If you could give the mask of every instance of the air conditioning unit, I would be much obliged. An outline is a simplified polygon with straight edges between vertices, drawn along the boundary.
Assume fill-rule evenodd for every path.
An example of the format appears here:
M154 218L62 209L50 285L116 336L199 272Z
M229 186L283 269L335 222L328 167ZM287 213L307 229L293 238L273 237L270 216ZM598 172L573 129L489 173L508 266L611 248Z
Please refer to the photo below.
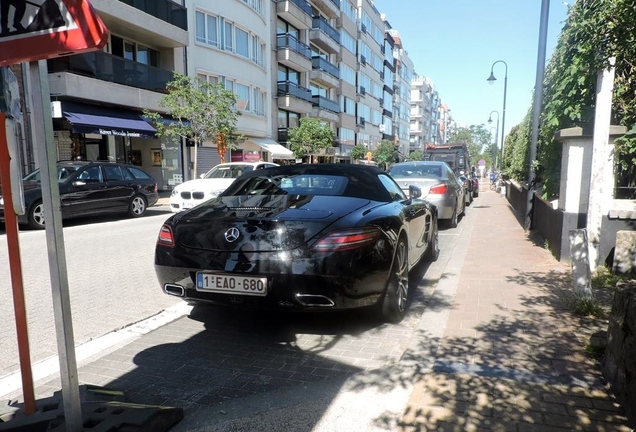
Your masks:
M366 65L366 57L364 55L360 55L360 62L361 64Z
M358 117L358 120L357 125L360 126L365 126L366 122L365 118L363 117Z
M384 124L380 124L379 127L379 131L380 133L384 133L386 129L386 126Z
M364 86L360 86L359 89L359 94L364 95L366 94L366 90Z

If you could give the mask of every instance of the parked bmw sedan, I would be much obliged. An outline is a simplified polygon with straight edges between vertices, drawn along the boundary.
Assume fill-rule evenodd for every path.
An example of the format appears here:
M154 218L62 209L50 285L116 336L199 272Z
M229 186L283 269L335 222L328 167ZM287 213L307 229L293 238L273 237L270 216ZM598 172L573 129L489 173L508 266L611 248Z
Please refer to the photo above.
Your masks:
M131 217L139 217L145 214L147 207L154 205L158 200L158 185L152 176L136 166L111 162L62 161L57 163L57 174L61 203L62 218L66 219L84 216L126 213ZM23 179L24 198L26 213L18 217L18 222L34 229L43 229L45 224L40 171L36 170ZM4 204L0 192L0 219L4 220Z
M266 162L231 162L227 163L218 164L206 173L202 175L200 179L190 180L176 186L171 193L170 202L171 211L175 213L192 208L199 204L217 196L222 192L238 177L245 172L278 166L277 164Z
M459 216L465 213L466 205L465 191L462 182L458 180L452 170L445 162L435 161L414 161L397 163L391 166L388 172L404 191L407 191L410 185L416 185L422 189L422 198L436 206L439 220L445 220L452 228L457 227Z
M243 307L256 307L295 310L327 310L374 307L381 320L398 323L405 315L409 296L409 270L421 260L436 260L439 253L437 218L434 206L420 199L420 189L414 185L407 196L393 179L377 167L345 164L298 164L248 172L241 176L219 196L192 209L170 216L160 230L155 251L155 268L159 283L165 293L181 297L191 303L204 302Z

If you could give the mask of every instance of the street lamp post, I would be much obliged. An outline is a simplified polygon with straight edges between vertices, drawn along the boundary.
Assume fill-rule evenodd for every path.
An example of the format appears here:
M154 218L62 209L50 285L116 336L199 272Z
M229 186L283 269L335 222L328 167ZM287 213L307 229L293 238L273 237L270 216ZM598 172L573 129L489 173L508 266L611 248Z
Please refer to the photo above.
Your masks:
M504 150L505 128L506 99L507 91L507 73L508 67L506 62L502 60L498 60L493 63L491 67L491 71L490 75L487 80L492 86L496 80L493 71L495 65L499 63L503 63L505 67L504 89L503 98L502 123L501 144L501 157L500 168L503 169L504 167Z
M489 115L488 123L491 124L492 122L492 114L495 113L497 114L496 130L495 139L495 144L497 147L497 143L499 135L499 112L495 110L493 110ZM501 159L497 158L496 154L495 161L495 167L500 168L499 165Z

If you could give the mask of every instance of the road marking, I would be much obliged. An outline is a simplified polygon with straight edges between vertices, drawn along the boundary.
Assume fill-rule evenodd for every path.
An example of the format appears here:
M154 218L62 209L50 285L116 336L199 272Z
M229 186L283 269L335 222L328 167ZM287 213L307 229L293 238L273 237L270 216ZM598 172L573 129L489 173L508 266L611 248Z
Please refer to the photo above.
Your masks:
M126 327L106 334L76 347L76 360L79 368L81 363L89 359L95 360L95 356L105 354L105 351L116 346L121 347L146 334L186 315L191 311L192 306L184 302L180 302L155 315ZM34 382L47 378L59 373L59 356L54 356L31 366ZM22 389L21 372L17 371L0 378L0 398L16 391Z

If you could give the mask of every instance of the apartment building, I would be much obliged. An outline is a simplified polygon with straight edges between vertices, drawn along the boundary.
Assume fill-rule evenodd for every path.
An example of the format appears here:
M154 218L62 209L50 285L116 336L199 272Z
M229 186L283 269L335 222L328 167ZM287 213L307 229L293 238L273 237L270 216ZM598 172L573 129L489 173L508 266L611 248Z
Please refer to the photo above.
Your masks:
M414 68L413 63L409 57L407 52L404 48L398 31L393 29L388 29L395 43L392 54L394 59L396 70L394 76L393 119L392 118L394 140L400 159L403 159L409 155L410 151L410 114L411 92L411 83Z
M442 128L440 124L441 106L440 98L430 78L414 74L411 83L410 122L410 135L409 152L418 151L424 152L426 145L442 144Z
M237 108L241 114L237 123L237 132L242 135L238 148L226 154L226 161L257 161L262 160L283 163L294 158L293 153L277 143L278 137L274 134L271 101L274 87L272 83L272 35L271 14L276 5L269 0L233 0L222 2L212 2L201 0L186 0L186 5L190 13L191 24L190 39L188 50L188 74L211 83L222 83L226 89L234 92L238 97ZM210 141L197 149L197 174L202 174L221 161L215 142Z
M131 162L141 166L157 179L160 189L169 189L181 180L183 171L182 143L156 138L154 127L143 119L141 112L145 109L165 114L165 109L159 106L159 100L165 94L167 82L173 78L173 71L185 72L185 48L188 44L187 10L181 1L161 0L92 0L91 3L109 30L109 39L103 50L47 60L48 74L54 117L54 134L59 159L113 160Z
M272 87L276 89L272 99L271 109L275 116L276 131L275 135L280 143L288 147L288 131L299 125L300 118L307 116L319 118L336 132L340 109L337 99L340 75L337 63L341 40L339 30L335 27L336 19L340 17L339 0L277 0L272 20L276 26L272 35L274 48L272 55ZM334 151L328 151L321 155L314 155L314 160L323 160L332 158Z

